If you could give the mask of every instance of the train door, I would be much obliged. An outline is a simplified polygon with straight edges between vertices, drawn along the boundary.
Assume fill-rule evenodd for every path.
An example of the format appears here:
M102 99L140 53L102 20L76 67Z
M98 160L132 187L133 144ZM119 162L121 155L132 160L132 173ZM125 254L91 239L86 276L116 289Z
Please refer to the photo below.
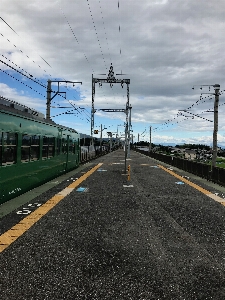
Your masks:
M80 163L80 154L81 156L80 149L80 142L79 138L75 140L75 153L76 161L76 165L77 167Z
M69 137L71 136L67 135L66 146L66 172L68 168L69 153Z
M64 156L65 170L66 172L68 168L69 151L69 136L68 134L66 138L65 136L62 140L62 152Z

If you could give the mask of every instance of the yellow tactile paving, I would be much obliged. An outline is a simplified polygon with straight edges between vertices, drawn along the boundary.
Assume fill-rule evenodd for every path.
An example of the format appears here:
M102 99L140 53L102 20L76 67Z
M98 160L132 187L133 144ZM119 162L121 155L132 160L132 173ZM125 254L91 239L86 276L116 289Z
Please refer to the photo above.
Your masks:
M9 245L4 244L6 245L1 245L0 243L0 252L1 252L6 249Z
M43 216L48 212L57 204L63 199L77 187L93 173L103 164L101 163L100 163L87 172L74 182L54 196L41 206L37 208L34 212L31 213L22 220L0 236L0 253L4 250L12 243L24 233L32 226Z
M203 188L192 182L181 176L177 174L171 170L166 168L161 165L158 165L158 167L159 167L173 176L179 179L183 182L184 182L189 185L201 192L214 200L221 203L223 205L225 205L225 203L224 199L218 196Z

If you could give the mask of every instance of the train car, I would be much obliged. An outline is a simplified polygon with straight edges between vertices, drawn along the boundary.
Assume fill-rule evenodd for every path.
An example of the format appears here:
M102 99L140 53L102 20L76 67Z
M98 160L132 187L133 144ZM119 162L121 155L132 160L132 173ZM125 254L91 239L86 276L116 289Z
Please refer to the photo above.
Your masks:
M0 204L9 200L45 182L79 166L80 160L80 135L76 130L59 125L52 121L44 119L44 115L38 113L33 110L29 111L27 108L19 109L11 101L9 107L0 101Z

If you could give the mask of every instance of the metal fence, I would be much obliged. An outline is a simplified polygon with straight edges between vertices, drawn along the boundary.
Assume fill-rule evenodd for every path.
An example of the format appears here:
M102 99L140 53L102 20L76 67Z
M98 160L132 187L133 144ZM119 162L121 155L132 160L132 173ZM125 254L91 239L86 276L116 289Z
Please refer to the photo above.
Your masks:
M206 179L218 184L225 186L225 169L217 167L214 167L211 172L211 166L203 163L198 162L180 158L159 153L157 153L141 150L136 148L135 151L163 162L178 168Z

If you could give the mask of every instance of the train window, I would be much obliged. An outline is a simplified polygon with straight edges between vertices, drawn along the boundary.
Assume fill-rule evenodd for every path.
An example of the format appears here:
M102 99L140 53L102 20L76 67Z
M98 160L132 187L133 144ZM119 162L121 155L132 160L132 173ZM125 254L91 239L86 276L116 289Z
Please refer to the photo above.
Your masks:
M21 156L21 161L23 162L27 162L33 160L38 160L39 158L40 141L40 137L38 136L23 135L22 137Z
M63 138L62 141L62 153L67 153L67 139Z
M74 142L71 140L69 140L69 153L74 153L74 147L75 149L74 145Z
M3 132L1 135L1 151L2 165L10 164L14 164L16 163L17 147L17 134L13 133L11 133Z
M35 135L33 136L31 136L31 145L30 154L31 160L37 160L39 159L40 147L40 137Z
M0 134L0 165L2 165L2 131Z
M55 142L55 138L53 137L49 137L43 136L43 142L42 153L42 157L43 159L53 157L54 155Z
M56 149L56 154L59 155L60 153L60 152L62 141L60 138L57 138Z
M43 140L42 153L42 158L44 159L48 157L48 137L43 136Z
M48 157L53 157L54 155L55 142L55 138L54 137L50 137L49 140L49 146L48 153Z

